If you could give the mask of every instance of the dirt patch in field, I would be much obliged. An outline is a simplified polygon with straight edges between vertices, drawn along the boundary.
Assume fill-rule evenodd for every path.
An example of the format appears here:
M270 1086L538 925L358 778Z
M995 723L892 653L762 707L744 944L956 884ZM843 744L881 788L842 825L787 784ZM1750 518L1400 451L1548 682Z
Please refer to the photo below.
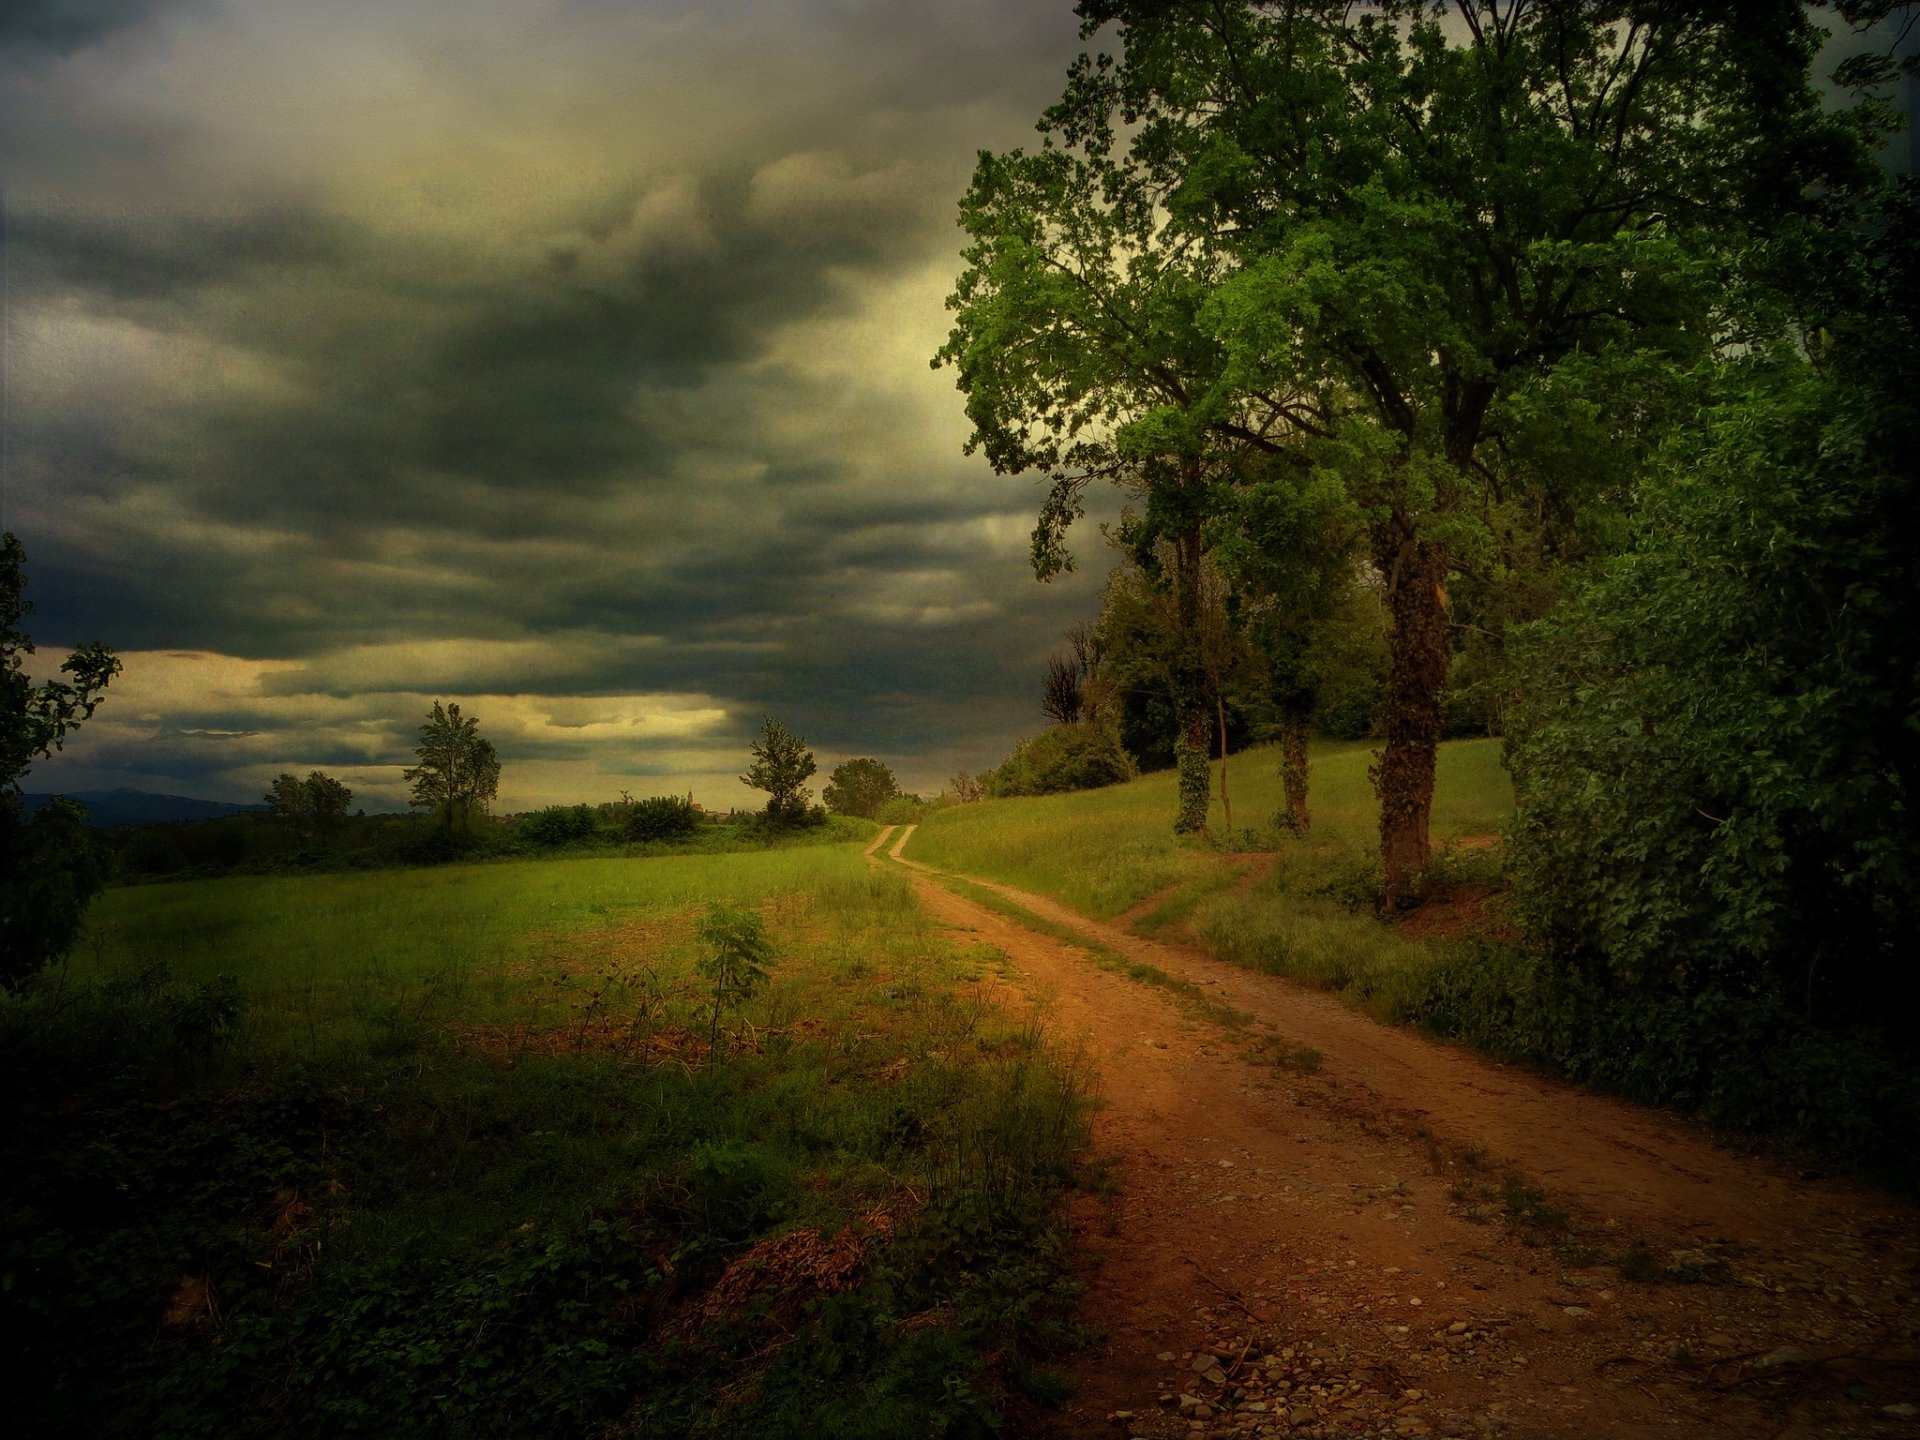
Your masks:
M1248 1061L1247 1031L1227 1032L1158 990L1098 967L1084 953L948 891L915 866L921 903L953 930L1002 949L1010 966L999 1004L1038 1009L1056 1037L1079 1040L1102 1071L1095 1144L1113 1158L1118 1198L1075 1200L1089 1323L1106 1331L1105 1343L1074 1361L1079 1392L1047 1422L1053 1435L1150 1437L1483 1435L1559 1437L1912 1435L1920 1390L1920 1229L1912 1209L1844 1179L1806 1180L1761 1158L1733 1153L1682 1120L1555 1083L1365 1019L1325 995L1221 963L1191 947L1150 942L1009 886L987 885L1040 917L1221 996L1285 1053L1318 1052L1319 1070Z

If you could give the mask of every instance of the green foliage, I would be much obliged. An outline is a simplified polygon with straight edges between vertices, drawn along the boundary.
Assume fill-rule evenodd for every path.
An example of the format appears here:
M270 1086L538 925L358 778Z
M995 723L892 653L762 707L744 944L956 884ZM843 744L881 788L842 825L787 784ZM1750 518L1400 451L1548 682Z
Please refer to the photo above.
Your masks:
M593 806L582 804L573 806L550 806L523 817L518 828L523 837L539 846L555 847L593 838L599 833L597 814Z
M1031 739L1019 742L1010 756L984 779L988 793L996 797L1051 794L1111 785L1130 779L1136 770L1113 728L1103 725L1086 724L1054 727Z
M897 779L889 766L871 757L846 760L834 768L822 795L826 808L833 813L872 819L876 818L880 807L900 795Z
M298 845L334 833L347 817L352 795L350 788L336 778L314 769L304 780L288 772L278 775L265 798L275 819L286 826Z
M670 795L649 797L634 804L627 815L624 828L628 839L646 842L683 840L698 831L700 822L690 798Z
M1920 578L1911 544L1920 509L1912 460L1920 441L1907 381L1920 357L1910 199L1862 233L1794 238L1794 254L1817 243L1826 306L1815 356L1786 341L1723 368L1697 430L1670 445L1652 475L1635 545L1526 636L1510 756L1525 802L1514 838L1514 874L1530 925L1579 991L1615 996L1671 1099L1725 1107L1724 1079L1682 1058L1717 1051L1729 1023L1768 1052L1873 1036L1911 1055L1912 1035L1895 1021L1920 1000L1911 956L1920 945L1920 777L1913 737L1920 729Z
M811 793L804 785L817 769L814 757L803 739L794 735L777 719L769 715L764 721L762 738L751 746L754 762L747 773L740 777L745 785L768 792L769 799L763 813L767 823L776 829L808 823Z
M1211 774L1207 753L1204 748L1192 745L1183 737L1175 744L1175 769L1178 780L1178 804L1173 828L1176 834L1196 834L1204 831L1211 793Z
M106 865L86 827L84 811L64 800L46 806L29 821L20 798L19 779L33 760L60 750L68 733L92 715L121 664L111 651L97 644L81 646L61 664L63 678L34 685L25 672L25 661L36 649L19 624L34 608L25 598L24 547L10 531L0 537L0 989L17 989L39 970L64 955L79 934L89 902L105 881Z
M458 703L443 707L437 700L421 730L421 743L416 751L420 764L403 772L412 789L410 803L439 817L449 831L470 826L484 816L497 791L501 765L491 743L479 735L477 717L462 718Z
M917 823L931 807L917 795L908 794L895 796L881 805L873 818L881 824L896 824Z
M1631 495L1635 462L1677 418L1670 397L1717 333L1722 278L1743 239L1870 168L1857 122L1826 114L1806 72L1821 35L1805 6L1641 8L1623 32L1617 5L1462 6L1469 24L1449 26L1428 0L1354 6L1250 0L1212 6L1102 0L1080 6L1087 36L1116 23L1117 55L1082 56L1043 122L1039 153L983 154L961 208L966 264L949 302L957 322L937 361L955 368L978 446L1000 471L1042 470L1053 482L1033 543L1042 575L1067 564L1062 538L1091 479L1114 478L1146 498L1145 528L1166 539L1244 504L1252 589L1314 573L1314 547L1260 511L1268 498L1330 495L1383 585L1395 662L1382 720L1382 856L1396 889L1425 863L1432 752L1445 727L1451 621L1484 631L1496 653L1506 621L1535 614L1553 587L1535 582L1563 556L1581 556ZM1487 690L1459 688L1453 724L1487 722ZM1300 704L1306 668L1285 656L1278 702ZM1171 708L1181 716L1197 698L1183 654ZM1449 586L1465 571L1464 606L1449 616Z
M767 982L774 953L759 914L748 910L716 903L710 904L697 934L704 950L697 964L698 973L712 986L712 1006L709 1045L717 1043L721 1012L740 1009Z

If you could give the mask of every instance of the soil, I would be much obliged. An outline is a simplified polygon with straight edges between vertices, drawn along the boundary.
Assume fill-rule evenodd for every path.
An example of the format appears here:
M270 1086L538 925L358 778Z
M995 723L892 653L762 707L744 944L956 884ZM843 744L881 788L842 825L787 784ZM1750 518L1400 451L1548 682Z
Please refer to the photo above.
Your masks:
M1147 940L1028 892L966 876L1042 918L1200 987L1252 1020L1227 1028L1164 988L1140 983L943 887L936 871L901 856L912 826L883 832L868 857L909 868L922 903L940 922L1008 957L998 1003L1041 1013L1058 1041L1082 1046L1101 1074L1095 1147L1110 1160L1118 1194L1072 1201L1086 1287L1082 1315L1105 1339L1067 1362L1077 1389L1059 1409L1019 1421L1021 1433L1156 1437L1466 1435L1595 1437L1920 1435L1920 1229L1913 1209L1862 1184L1732 1150L1681 1118L1599 1096L1371 1021L1324 994L1216 961L1194 946Z

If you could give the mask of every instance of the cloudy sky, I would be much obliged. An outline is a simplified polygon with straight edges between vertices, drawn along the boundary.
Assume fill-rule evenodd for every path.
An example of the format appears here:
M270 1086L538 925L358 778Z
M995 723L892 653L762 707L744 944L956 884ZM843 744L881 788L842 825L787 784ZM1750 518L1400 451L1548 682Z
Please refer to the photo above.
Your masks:
M1037 488L960 454L967 427L949 373L929 370L959 258L954 213L977 150L1024 144L1081 46L1068 0L6 0L0 7L0 175L7 219L5 524L25 543L43 665L84 639L112 644L127 668L94 720L27 789L138 788L246 801L282 770L336 772L371 809L405 804L400 775L430 702L457 699L502 753L502 809L690 789L707 804L751 803L737 777L766 712L803 733L823 761L877 754L919 790L996 762L1016 737L1039 728L1039 667L1067 624L1092 615L1107 559L1089 526L1080 575L1041 587L1025 566Z

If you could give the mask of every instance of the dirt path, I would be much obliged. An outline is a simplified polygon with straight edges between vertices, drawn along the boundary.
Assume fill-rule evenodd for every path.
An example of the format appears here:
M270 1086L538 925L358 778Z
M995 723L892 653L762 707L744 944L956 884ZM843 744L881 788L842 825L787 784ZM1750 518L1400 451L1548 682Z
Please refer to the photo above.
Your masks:
M1118 1199L1079 1202L1089 1318L1109 1339L1074 1364L1080 1388L1055 1425L1058 1433L1154 1436L1488 1434L1528 1437L1920 1435L1920 1367L1920 1245L1914 1212L1849 1182L1792 1175L1724 1149L1674 1118L1553 1083L1361 1018L1330 998L1081 916L1042 896L975 880L1037 916L1203 988L1254 1019L1236 1031L1210 1022L1166 991L1100 968L1084 953L951 892L903 852L913 826L877 838L868 859L907 867L930 914L1007 954L1019 994L1044 1012L1056 1035L1085 1044L1103 1074L1095 1143L1115 1159ZM1639 1265L1674 1278L1627 1280L1616 1262L1638 1243ZM1298 1069L1302 1046L1320 1053L1317 1071Z

